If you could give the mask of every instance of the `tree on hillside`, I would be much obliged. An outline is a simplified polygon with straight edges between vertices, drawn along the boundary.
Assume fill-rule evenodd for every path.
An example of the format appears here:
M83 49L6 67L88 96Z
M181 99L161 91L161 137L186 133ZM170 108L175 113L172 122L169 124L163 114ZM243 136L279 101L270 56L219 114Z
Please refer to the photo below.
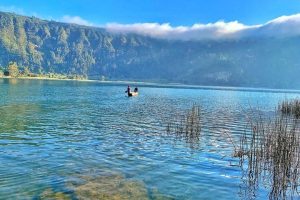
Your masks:
M8 71L10 76L13 77L17 77L19 74L19 70L17 65L16 62L10 62L8 66Z
M0 77L3 77L4 73L4 71L2 67L0 67Z
M29 76L30 72L30 71L29 67L24 67L24 76Z

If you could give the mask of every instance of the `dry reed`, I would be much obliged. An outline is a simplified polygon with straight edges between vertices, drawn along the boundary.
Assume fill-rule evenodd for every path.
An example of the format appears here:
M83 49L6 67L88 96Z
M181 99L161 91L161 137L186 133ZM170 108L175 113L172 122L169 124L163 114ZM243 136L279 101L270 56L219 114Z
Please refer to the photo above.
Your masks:
M244 173L246 176L246 188L252 192L258 189L259 184L261 183L270 188L269 199L286 199L289 197L292 199L298 191L297 191L299 183L300 173L300 148L299 125L298 121L295 116L291 117L280 114L276 114L272 119L266 119L260 115L255 118L250 120L250 132L247 131L240 137L238 150L235 156L240 158L240 163Z
M200 106L194 105L193 105L191 109L190 109L185 113L176 115L173 119L170 119L173 121L168 122L167 125L166 129L168 134L174 134L178 138L183 138L189 143L194 143L199 141L200 139L201 125L201 111Z
M298 99L294 99L292 100L287 100L283 101L278 105L278 109L282 114L289 115L289 116L294 115L294 117L298 119L299 117L300 119L300 100Z

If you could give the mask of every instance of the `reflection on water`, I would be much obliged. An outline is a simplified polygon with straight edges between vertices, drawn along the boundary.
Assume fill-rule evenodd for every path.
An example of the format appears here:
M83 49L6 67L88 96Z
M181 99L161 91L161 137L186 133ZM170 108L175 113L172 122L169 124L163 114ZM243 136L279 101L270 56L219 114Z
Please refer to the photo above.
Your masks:
M41 109L39 105L33 104L14 104L10 105L0 106L0 113L1 117L0 126L0 133L10 133L20 131L25 131L28 126L30 126L35 123L35 120L31 117L35 114L33 113L41 112Z
M238 165L239 160L232 157L233 147L224 132L231 136L233 140L237 140L242 133L247 122L243 108L252 105L258 105L266 112L273 112L279 100L298 97L296 93L285 93L275 92L222 90L151 87L140 87L140 95L136 98L129 98L124 96L124 86L104 84L64 81L19 80L15 83L5 80L0 82L0 164L0 199L67 198L76 199L76 196L86 196L100 195L112 198L141 198L156 199L168 197L176 199L240 199L239 195L242 172ZM190 148L189 141L181 140L166 134L166 123L175 110L184 111L190 108L193 103L201 106L201 133L199 142L197 147ZM262 188L257 192L256 199L267 199L268 192ZM104 168L119 172L112 175L102 174ZM97 169L96 173L90 176L85 172L89 169Z

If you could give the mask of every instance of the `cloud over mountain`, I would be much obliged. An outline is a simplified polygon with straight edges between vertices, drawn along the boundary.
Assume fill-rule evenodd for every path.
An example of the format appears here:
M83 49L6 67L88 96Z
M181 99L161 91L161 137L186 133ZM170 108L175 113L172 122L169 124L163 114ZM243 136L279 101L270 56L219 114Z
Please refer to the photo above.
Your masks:
M86 20L85 20L78 16L74 16L64 15L60 21L68 23L71 23L81 25L89 26L93 26L93 24L89 22Z
M219 21L212 23L203 24L201 23L197 23L191 26L173 26L168 23L135 23L131 24L109 23L102 25L97 25L77 16L64 15L59 21L88 26L95 26L103 28L112 33L123 33L121 34L133 33L141 35L164 39L179 40L209 40L232 39L236 39L248 37L283 37L300 35L300 12L299 14L278 17L263 24L252 25L248 25L235 21L227 22L223 21Z
M64 15L62 18L44 17L35 13L30 13L26 12L21 8L13 5L9 6L0 6L0 10L8 12L18 13L22 15L37 16L41 18L55 20L63 22L89 26L95 26L104 28L108 31L114 33L133 33L141 35L164 39L187 40L205 40L236 39L246 37L278 37L295 36L300 35L300 13L292 15L279 17L262 24L252 25L247 25L237 21L232 21L228 22L224 21L219 21L212 23L196 23L190 26L173 26L169 23L135 23L129 24L113 23L109 23L102 25L97 25L97 23L93 23L79 16Z
M162 24L156 23L144 23L126 24L110 23L105 25L105 28L109 31L115 33L133 33L159 38L168 39L191 40L219 39L225 39L257 36L280 37L291 36L296 35L300 35L300 14L296 14L294 15L286 16L282 16L268 22L264 24L252 25L246 25L241 23L237 21L228 22L220 21L213 23L204 24L198 23L191 26L180 26L174 27L167 23Z

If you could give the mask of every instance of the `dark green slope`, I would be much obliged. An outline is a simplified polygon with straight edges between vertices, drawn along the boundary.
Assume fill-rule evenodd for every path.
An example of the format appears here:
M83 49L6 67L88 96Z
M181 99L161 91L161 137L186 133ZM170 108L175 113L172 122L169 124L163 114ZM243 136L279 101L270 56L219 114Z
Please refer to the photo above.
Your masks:
M133 80L165 82L173 82L191 84L237 86L287 88L300 88L300 82L298 77L300 73L300 37L280 39L272 38L247 38L239 40L221 41L179 41L158 39L132 34L112 34L103 29L42 20L35 18L0 12L0 65L5 66L11 61L15 61L22 66L29 66L31 71L46 73L50 72L86 75L92 79L99 79L101 75L113 80Z

